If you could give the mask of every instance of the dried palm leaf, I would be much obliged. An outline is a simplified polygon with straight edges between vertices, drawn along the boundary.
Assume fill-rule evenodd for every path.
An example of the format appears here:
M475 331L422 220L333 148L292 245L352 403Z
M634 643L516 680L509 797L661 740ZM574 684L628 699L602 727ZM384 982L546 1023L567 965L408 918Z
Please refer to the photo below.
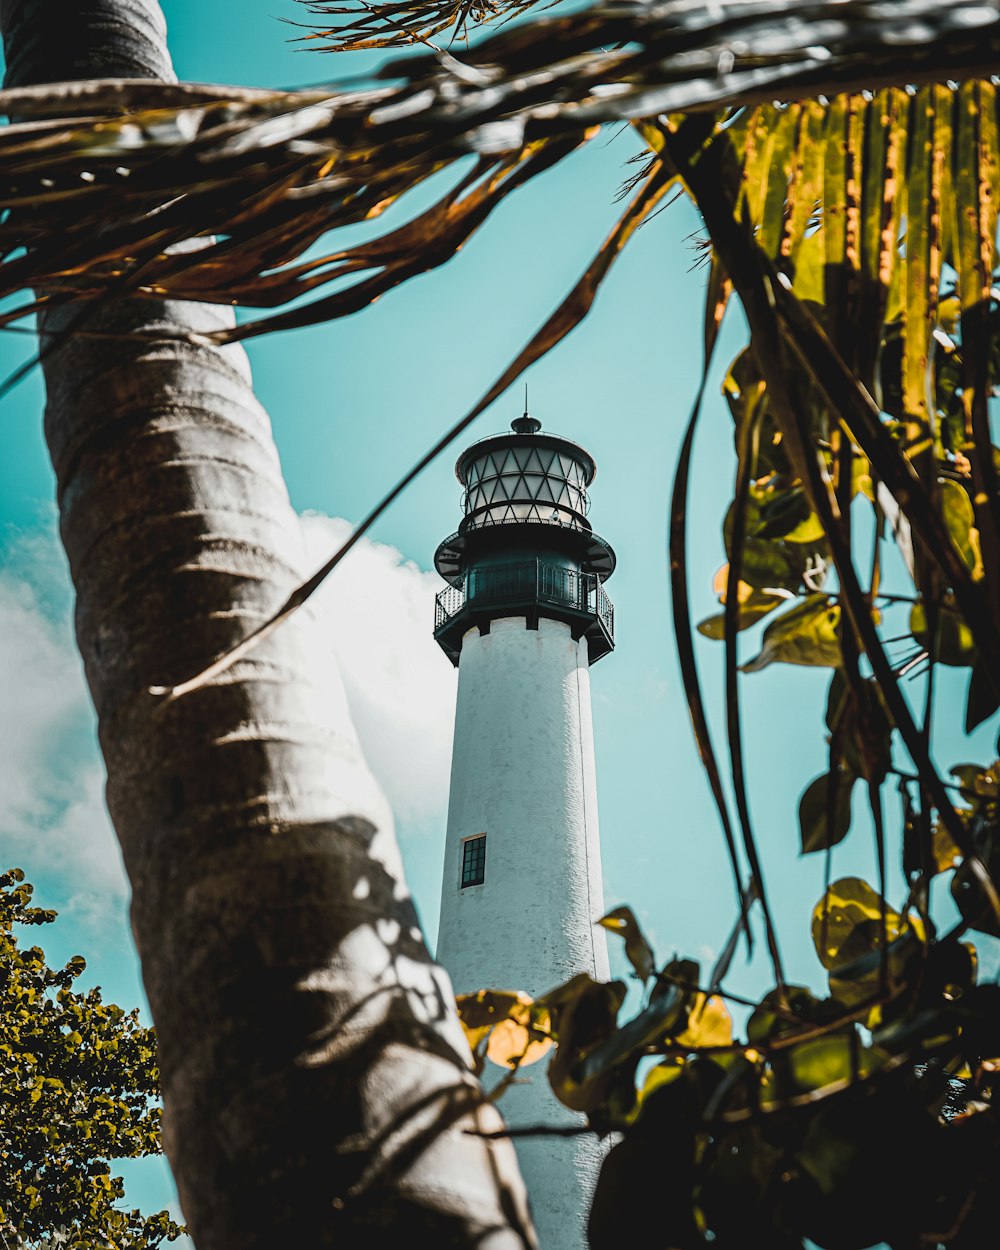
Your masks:
M534 8L550 9L558 0L542 4L537 0L431 0L396 0L390 3L370 3L366 0L300 0L310 14L324 18L347 19L320 25L310 24L311 33L303 37L303 42L313 41L313 48L325 52L336 52L412 45L418 43L429 44L437 35L450 31L452 40L468 36L469 28L516 17Z
M532 336L473 407L462 418L452 425L367 514L339 549L268 618L236 646L199 674L173 687L154 687L150 693L171 700L201 687L249 653L307 601L340 562L409 485L439 455L457 439L517 378L558 344L587 316L601 283L632 236L657 208L678 179L661 165L652 171L580 277L554 312Z
M388 81L369 90L284 92L126 82L74 84L1 93L0 110L21 120L0 132L0 296L34 286L42 303L129 290L274 308L335 281L338 289L314 302L234 330L237 337L343 315L369 303L389 288L448 259L506 195L588 139L597 124L683 110L713 110L838 91L887 90L898 84L979 77L984 126L996 126L988 78L1000 50L1000 2L897 0L891 7L862 0L756 0L705 5L700 0L628 1L513 26L480 43L459 61L445 53L411 57L382 71ZM454 169L454 187L432 207L377 240L304 261L301 257L324 233L374 217L436 172ZM777 158L794 162L793 141L808 155L809 127L833 127L839 106L800 105L793 120L777 118L775 134L764 137L762 113L747 131L748 182L762 179ZM803 158L759 207L766 236L789 196L790 247L811 228L815 171ZM984 219L963 246L971 257L989 223ZM953 144L969 146L955 126Z

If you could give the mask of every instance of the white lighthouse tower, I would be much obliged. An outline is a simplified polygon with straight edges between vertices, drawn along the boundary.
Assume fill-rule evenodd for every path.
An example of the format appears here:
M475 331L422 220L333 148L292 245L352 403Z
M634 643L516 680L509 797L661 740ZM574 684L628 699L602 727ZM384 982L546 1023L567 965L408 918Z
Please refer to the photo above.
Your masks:
M589 666L613 648L613 609L602 584L615 568L614 550L589 525L587 489L596 474L594 459L579 445L548 433L526 411L509 432L483 439L462 453L455 470L464 490L464 517L457 532L440 544L435 567L450 584L437 598L435 638L459 670L457 706L438 953L459 994L486 988L519 989L537 996L581 972L608 979L608 960L604 929L594 926L603 908ZM585 1240L585 1216L603 1149L593 1135L539 1136L515 1140L543 1250L581 1250ZM514 1086L504 1093L501 1108L510 1127L575 1124L581 1120L554 1100L542 1063L522 1072L531 1082Z

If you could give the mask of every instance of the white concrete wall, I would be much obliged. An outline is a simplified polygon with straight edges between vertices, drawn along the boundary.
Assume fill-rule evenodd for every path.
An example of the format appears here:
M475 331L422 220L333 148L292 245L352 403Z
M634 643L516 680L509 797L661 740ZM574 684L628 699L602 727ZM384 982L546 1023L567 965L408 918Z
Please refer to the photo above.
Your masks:
M438 953L459 994L483 988L522 989L537 996L583 970L602 980L609 976L605 931L593 924L604 912L587 645L573 640L569 625L542 618L537 630L527 630L524 617L495 620L484 637L474 628L464 638L461 654ZM524 1139L517 1144L543 1250L582 1250L585 1214L604 1148L593 1136ZM574 1124L581 1119L560 1106L549 1089L544 1062L523 1072L532 1081L505 1092L500 1105L510 1127L545 1123ZM482 833L487 834L485 883L460 889L463 839Z

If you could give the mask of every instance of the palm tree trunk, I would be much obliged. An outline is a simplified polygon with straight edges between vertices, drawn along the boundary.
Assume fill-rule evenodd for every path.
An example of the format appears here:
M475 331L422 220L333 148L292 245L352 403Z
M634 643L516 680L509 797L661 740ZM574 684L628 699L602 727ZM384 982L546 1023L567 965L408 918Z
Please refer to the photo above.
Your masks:
M62 531L77 592L77 634L97 712L108 775L108 801L133 887L133 925L160 1045L165 1145L198 1250L364 1245L369 1250L411 1243L504 1249L534 1244L511 1145L475 1135L500 1123L472 1077L447 978L430 961L402 875L389 814L360 754L341 692L316 686L326 642L314 618L301 614L240 665L205 688L168 703L156 702L147 688L184 679L246 633L281 601L302 572L298 521L288 501L266 415L253 396L242 349L214 350L178 337L186 328L219 325L228 314L210 307L131 299L86 309L87 336L60 337L81 310L53 313L41 327L47 388L46 433L57 476ZM93 76L172 77L156 0L0 0L10 85Z

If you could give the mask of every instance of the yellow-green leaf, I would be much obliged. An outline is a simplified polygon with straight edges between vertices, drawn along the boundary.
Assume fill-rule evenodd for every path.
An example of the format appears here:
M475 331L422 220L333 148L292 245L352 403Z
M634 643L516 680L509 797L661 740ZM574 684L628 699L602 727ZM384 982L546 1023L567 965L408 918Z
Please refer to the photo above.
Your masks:
M966 667L974 664L977 654L972 632L958 613L953 595L947 594L942 597L937 615L936 646L936 659L947 666ZM927 610L923 603L919 602L913 606L910 616L910 630L916 640L930 652L931 644Z
M499 991L485 990L472 994L458 996L456 1000L460 1019L471 1049L476 1054L486 1038L486 1056L498 1065L512 1067L533 1063L542 1058L551 1046L551 1019L549 1011L522 991Z
M727 1046L733 1041L732 1018L722 998L716 995L709 997L699 994L699 999L689 1016L687 1028L675 1038L676 1045L693 1048Z
M903 919L888 906L876 891L861 878L847 877L834 882L814 909L812 920L812 936L819 959L827 969L833 969L844 962L844 950L861 925L879 921L884 908L887 934L890 941L902 931ZM852 951L848 958L860 952Z
M655 966L655 957L652 949L631 909L625 905L612 910L595 923L624 938L626 956L640 980L647 981L653 973Z
M788 602L788 596L751 590L749 597L740 603L737 615L737 633L752 626L778 607ZM696 628L701 635L716 641L724 640L725 633L725 612L708 617L699 623Z
M955 481L948 479L941 479L938 484L940 501L943 518L954 543L970 571L974 580L980 580L984 574L979 532L975 525L975 516L972 502L967 491Z
M764 631L761 650L757 657L742 666L744 672L758 671L775 662L833 667L838 667L842 661L840 641L840 606L826 595L810 595L802 602L773 621Z

